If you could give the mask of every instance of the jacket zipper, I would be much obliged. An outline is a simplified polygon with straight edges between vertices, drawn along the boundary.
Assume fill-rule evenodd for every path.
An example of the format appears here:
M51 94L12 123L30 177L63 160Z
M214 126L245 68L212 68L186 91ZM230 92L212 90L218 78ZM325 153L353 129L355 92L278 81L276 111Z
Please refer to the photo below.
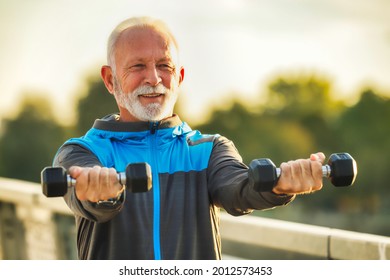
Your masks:
M158 174L158 161L156 160L157 150L157 134L156 132L158 128L159 122L150 122L150 134L151 132L150 141L150 145L151 149L150 150L151 154L150 156L152 163L153 169L152 167L153 197L153 237L154 259L157 260L161 260L161 255L160 232L160 188Z

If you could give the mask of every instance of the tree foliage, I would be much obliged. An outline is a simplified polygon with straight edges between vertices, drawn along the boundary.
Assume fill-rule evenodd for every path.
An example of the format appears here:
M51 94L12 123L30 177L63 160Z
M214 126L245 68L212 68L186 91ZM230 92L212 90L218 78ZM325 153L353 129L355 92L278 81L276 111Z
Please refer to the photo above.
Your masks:
M36 182L40 182L40 172L44 166L51 165L54 154L64 140L65 133L62 127L56 123L50 110L50 105L45 99L37 97L26 97L22 104L20 113L13 119L8 119L4 120L4 130L0 140L0 176L15 178Z
M77 116L77 121L75 127L76 135L82 135L86 133L92 126L95 120L95 119L104 117L104 116L118 111L118 109L114 98L107 90L103 82L99 77L92 76L87 78L86 87L85 91L79 95L82 96L79 100L76 107Z
M362 92L359 102L354 106L344 111L336 127L336 131L344 145L350 149L355 155L359 167L358 184L361 189L359 192L361 206L366 210L377 213L389 209L390 190L388 186L387 177L390 164L390 147L389 143L390 135L390 126L387 124L390 119L390 99L375 93L372 89L368 89Z

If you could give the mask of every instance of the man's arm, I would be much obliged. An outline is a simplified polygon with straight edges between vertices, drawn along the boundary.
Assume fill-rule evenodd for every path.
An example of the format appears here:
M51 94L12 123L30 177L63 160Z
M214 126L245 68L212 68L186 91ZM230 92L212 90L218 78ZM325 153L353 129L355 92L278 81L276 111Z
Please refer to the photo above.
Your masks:
M208 180L210 193L214 204L225 209L229 213L236 216L250 213L254 210L260 210L269 209L274 207L288 204L294 199L295 195L279 195L273 192L258 192L254 190L253 185L248 176L248 167L243 163L241 158L233 143L224 137L220 137L214 140L214 145L208 168Z
M117 180L116 173L103 167L97 156L89 150L82 146L74 144L71 144L62 146L54 159L53 166L62 166L67 169L71 176L76 179L76 187L68 187L68 192L63 198L74 214L96 222L104 222L113 218L122 209L125 194L121 195L119 201L114 205L100 204L96 203L98 200L104 200L110 197L104 197L101 199L101 185L99 181L107 181L111 180L113 184L120 184ZM116 174L107 174L107 177L103 177L98 173L107 173L106 171ZM121 186L116 187L121 189ZM114 198L114 195L109 196Z

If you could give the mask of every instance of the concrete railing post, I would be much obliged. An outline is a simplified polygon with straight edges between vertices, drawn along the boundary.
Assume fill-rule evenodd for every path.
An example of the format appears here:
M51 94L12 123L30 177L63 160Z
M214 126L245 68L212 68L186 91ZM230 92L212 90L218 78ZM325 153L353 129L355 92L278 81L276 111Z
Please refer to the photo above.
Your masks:
M23 222L25 230L26 256L29 260L51 260L58 259L58 255L56 243L56 226L53 221L52 217L53 212L48 209L35 206L31 206L17 205L17 217Z

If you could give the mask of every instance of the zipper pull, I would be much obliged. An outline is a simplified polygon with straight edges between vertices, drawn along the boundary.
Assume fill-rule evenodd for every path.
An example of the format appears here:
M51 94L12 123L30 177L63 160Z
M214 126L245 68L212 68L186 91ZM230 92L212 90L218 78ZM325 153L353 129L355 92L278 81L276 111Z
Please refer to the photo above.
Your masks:
M151 122L150 125L151 134L155 134L155 133L158 128L160 122L156 121L158 122Z

